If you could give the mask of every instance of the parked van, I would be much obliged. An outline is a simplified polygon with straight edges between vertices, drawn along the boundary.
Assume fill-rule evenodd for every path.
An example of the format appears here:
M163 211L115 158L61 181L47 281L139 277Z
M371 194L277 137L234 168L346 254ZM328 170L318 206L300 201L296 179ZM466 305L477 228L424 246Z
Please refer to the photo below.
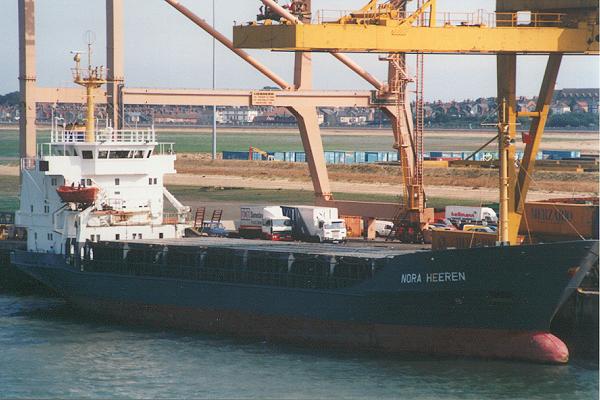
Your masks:
M393 222L390 221L380 220L375 221L376 237L388 237L393 227Z

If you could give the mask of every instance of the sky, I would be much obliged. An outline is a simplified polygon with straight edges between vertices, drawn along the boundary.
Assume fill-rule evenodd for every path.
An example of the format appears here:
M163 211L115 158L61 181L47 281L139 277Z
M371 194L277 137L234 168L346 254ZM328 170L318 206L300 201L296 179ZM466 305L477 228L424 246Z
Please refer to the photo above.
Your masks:
M212 83L212 38L162 0L124 0L125 76L126 85L136 87L187 88L210 88ZM91 29L96 35L94 64L105 64L105 0L36 0L37 63L38 86L70 86L71 50L81 50L86 48L85 32ZM494 56L426 55L425 60L425 100L457 100L496 96L496 69ZM0 94L18 90L18 13L16 0L0 0ZM260 88L273 84L217 42L217 88ZM314 54L314 88L326 90L347 89L373 89L369 85L328 54ZM565 56L556 88L600 87L599 56ZM261 3L257 0L215 0L216 28L231 38L233 24L254 20ZM538 56L519 56L517 89L518 95L532 96L537 94L545 66L546 57ZM288 53L254 50L249 52L289 82L293 80L293 56ZM438 11L457 12L481 10L494 11L495 0L438 0ZM352 58L381 80L386 78L386 63L378 60L377 54L350 54ZM313 0L313 9L348 10L360 8L367 0ZM210 21L212 17L212 0L180 0L180 2L202 17Z

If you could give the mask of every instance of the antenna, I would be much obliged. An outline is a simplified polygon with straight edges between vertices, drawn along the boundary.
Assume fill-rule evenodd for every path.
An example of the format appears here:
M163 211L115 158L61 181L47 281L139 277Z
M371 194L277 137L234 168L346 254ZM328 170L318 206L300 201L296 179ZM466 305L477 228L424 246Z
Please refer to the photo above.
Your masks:
M84 34L84 42L87 44L88 48L88 69L91 70L92 50L92 45L95 44L96 40L96 36L95 32L91 30L87 30Z

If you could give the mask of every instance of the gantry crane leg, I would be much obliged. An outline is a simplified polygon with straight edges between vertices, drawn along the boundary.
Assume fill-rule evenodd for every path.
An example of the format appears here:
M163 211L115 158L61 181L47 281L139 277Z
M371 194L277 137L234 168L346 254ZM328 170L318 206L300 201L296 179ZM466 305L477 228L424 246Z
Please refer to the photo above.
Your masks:
M509 222L510 231L516 233L519 228L524 210L524 204L534 171L536 156L539 149L553 96L557 77L559 72L563 54L559 53L554 53L549 56L538 99L535 112L531 113L523 113L523 116L527 116L532 118L529 134L529 140L527 141L523 157L518 173L518 177L514 182L515 187L513 201L514 214Z
M121 94L121 89L124 83L123 39L123 0L106 0L106 23L107 63L108 72L107 95L107 100L108 104L107 111L109 119L112 121L112 126L117 129L121 129L121 121L123 110L121 110L122 103Z
M20 117L19 121L20 143L20 157L25 158L30 158L36 156L36 72L35 25L35 0L19 0L18 6L19 20L19 65L20 69L19 73L20 89L21 96L20 101Z
M500 201L501 227L510 233L504 236L506 242L513 244L517 243L518 233L524 210L524 204L534 171L535 159L538 153L554 92L554 88L562 60L562 53L552 53L549 57L541 87L535 112L527 112L519 113L516 108L516 62L517 58L515 54L498 54L498 94L499 130L499 148L501 155L500 177L501 191ZM532 121L523 158L517 170L515 160L515 145L518 116L531 117Z
M323 200L327 201L333 199L331 191L319 124L316 106L307 104L306 106L293 107L287 108L297 120L303 146L305 152L316 199L315 201ZM312 90L312 54L309 52L299 52L295 52L294 69L294 87L296 91ZM304 8L309 16L311 12L311 0L304 0ZM308 17L300 17L302 22L309 22Z
M514 199L514 186L510 184L516 178L515 163L515 146L517 115L516 88L516 65L517 57L515 52L506 54L498 54L497 59L498 110L499 122L498 126L499 132L500 184L500 241L505 242L516 243L517 231L509 237L509 221L514 221L518 218L513 202L508 199Z
M287 109L294 115L297 120L303 145L305 151L310 174L312 180L315 196L324 200L331 200L332 196L324 154L324 151L317 117L316 108L313 106L304 106L300 107L291 107Z

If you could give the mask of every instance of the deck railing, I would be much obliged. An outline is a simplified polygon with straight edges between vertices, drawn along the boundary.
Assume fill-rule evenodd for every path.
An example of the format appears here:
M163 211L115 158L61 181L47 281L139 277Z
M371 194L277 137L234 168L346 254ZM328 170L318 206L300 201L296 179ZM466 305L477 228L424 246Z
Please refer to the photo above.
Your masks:
M156 134L153 128L140 129L116 130L110 127L96 130L95 135L95 141L102 143L156 143ZM50 143L56 144L71 143L80 143L85 142L85 131L80 129L75 129L59 128L51 132Z
M565 14L561 13L510 12L491 12L483 10L478 10L474 12L435 12L435 26L464 26L509 27L556 27L565 25ZM312 23L320 24L337 23L343 18L350 16L351 23L370 24L377 24L379 19L390 18L389 9L384 7L374 11L360 12L353 10L333 10L329 9L316 11L312 19ZM411 12L395 12L392 19L401 21L411 15ZM422 19L427 27L431 12L425 11ZM413 21L413 25L418 24L419 18Z

